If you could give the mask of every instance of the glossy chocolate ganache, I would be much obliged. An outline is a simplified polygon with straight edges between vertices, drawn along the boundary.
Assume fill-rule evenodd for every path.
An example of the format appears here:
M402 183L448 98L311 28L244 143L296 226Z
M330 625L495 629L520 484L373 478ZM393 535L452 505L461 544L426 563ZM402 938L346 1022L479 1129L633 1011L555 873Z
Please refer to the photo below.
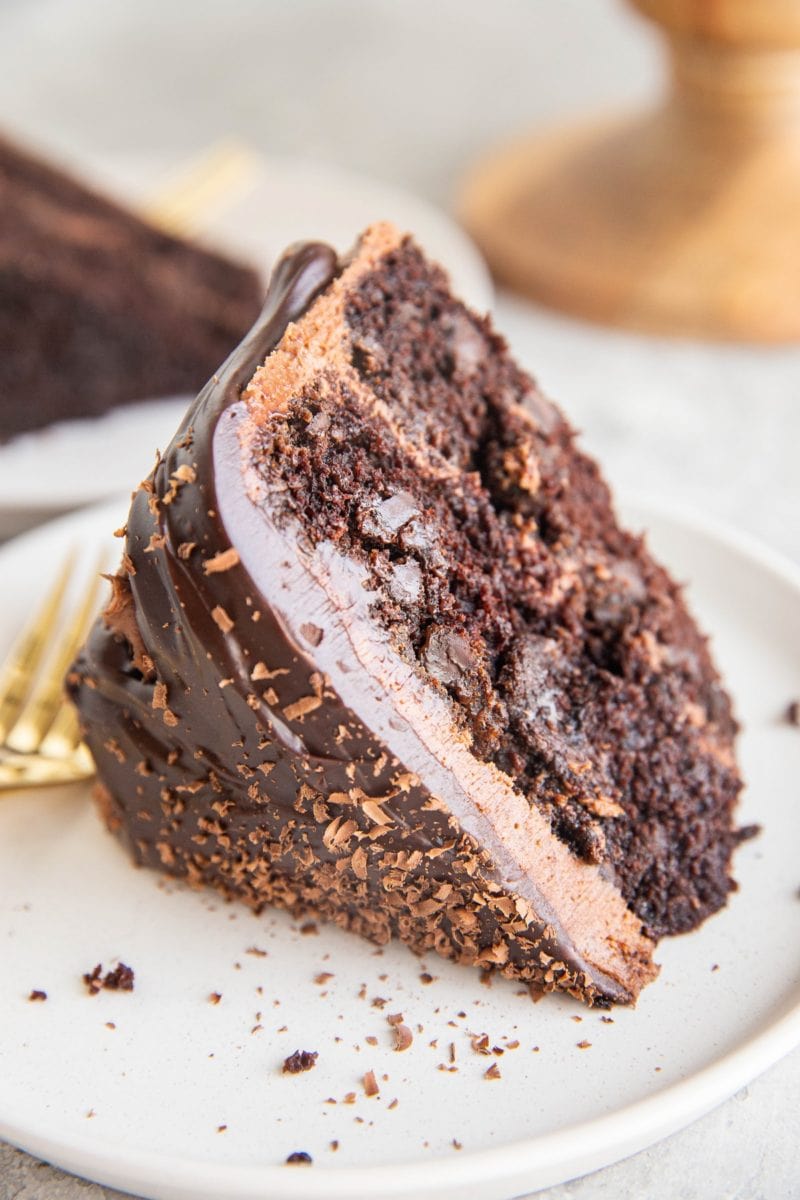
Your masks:
M111 602L70 675L69 686L98 767L100 807L139 861L260 906L271 903L324 917L381 943L396 935L411 945L602 1005L632 1001L656 972L651 956L658 935L692 927L725 902L730 854L741 836L731 824L739 783L731 747L735 729L727 698L676 587L638 540L618 529L598 469L574 448L566 421L514 364L495 332L451 297L444 275L389 226L375 226L343 264L329 247L311 243L291 249L276 268L260 322L195 401L170 446L134 496Z

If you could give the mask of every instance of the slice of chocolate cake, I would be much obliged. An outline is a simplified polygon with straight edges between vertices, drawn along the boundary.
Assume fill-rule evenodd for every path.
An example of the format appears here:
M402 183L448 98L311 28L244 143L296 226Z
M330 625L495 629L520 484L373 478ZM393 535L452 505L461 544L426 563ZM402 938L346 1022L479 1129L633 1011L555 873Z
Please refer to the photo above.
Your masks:
M68 418L96 416L121 403L197 391L249 328L261 305L261 286L254 270L160 231L56 169L0 139L0 443L20 433Z
M656 973L651 954L659 936L691 929L726 902L739 780L732 750L735 727L727 697L676 585L636 538L618 528L597 466L575 449L569 425L513 362L492 326L451 297L444 274L390 227L375 226L343 265L328 247L312 244L290 250L276 271L261 321L191 408L170 447L134 497L113 597L69 680L98 767L101 807L138 860L259 905L312 911L381 943L396 935L411 945L599 1004L631 1001Z

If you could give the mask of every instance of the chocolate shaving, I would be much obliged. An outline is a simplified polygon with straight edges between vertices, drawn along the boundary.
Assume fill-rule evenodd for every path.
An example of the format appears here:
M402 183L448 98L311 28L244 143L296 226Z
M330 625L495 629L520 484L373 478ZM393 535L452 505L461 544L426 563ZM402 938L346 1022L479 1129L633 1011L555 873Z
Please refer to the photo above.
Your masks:
M234 627L234 622L222 606L218 605L211 610L211 616L214 621L222 632L226 634L230 632Z
M240 563L240 557L238 552L235 547L231 547L216 554L203 562L203 570L208 575L228 571Z
M413 1035L411 1029L407 1026L403 1024L393 1025L394 1045L393 1049L397 1052L402 1052L408 1049L413 1043Z
M364 1075L362 1080L364 1091L367 1097L373 1097L378 1095L380 1090L373 1070L369 1070Z

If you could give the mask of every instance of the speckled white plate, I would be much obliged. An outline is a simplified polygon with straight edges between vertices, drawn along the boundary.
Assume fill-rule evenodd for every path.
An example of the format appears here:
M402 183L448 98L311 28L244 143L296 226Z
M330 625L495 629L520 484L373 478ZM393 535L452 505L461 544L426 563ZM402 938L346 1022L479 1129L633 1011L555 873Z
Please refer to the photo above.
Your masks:
M764 833L741 849L735 865L741 888L725 911L694 934L661 944L662 976L644 992L636 1011L615 1010L612 1023L566 999L547 998L537 1005L510 982L482 986L476 973L392 947L383 952L331 928L306 936L282 913L253 914L131 867L119 845L100 825L84 788L0 798L0 1136L81 1175L140 1194L172 1200L316 1200L399 1197L507 1198L587 1172L627 1155L680 1127L727 1097L800 1041L800 869L798 865L800 732L780 719L787 702L800 694L800 570L736 535L641 505L627 509L632 524L651 528L653 547L681 578L691 580L690 600L707 628L744 722L740 759L749 784L740 817L763 822ZM87 568L126 510L122 500L53 523L0 550L0 654L43 589L66 545L82 544ZM81 973L121 959L136 970L135 992L86 995ZM296 1048L320 1052L316 1069L296 1077L279 1073L283 1059ZM401 1011L415 1036L406 1053L394 1053L386 1015ZM485 1058L471 1050L470 1034L483 1034L503 1053ZM310 1153L314 1166L282 1166L293 1150ZM371 1069L381 1094L367 1099L360 1080ZM48 992L44 1003L26 999L33 988ZM492 1062L502 1078L484 1078Z
M448 215L423 199L393 186L331 166L293 159L260 160L254 153L243 183L217 201L203 221L203 238L256 264L266 281L273 262L291 242L311 238L328 241L342 253L349 249L362 229L376 220L387 219L412 232L431 257L447 269L456 293L481 313L491 306L493 293L488 271L472 242ZM137 480L156 446L168 442L189 400L157 400L126 406L97 419L62 422L0 446L0 539L60 511L97 501L119 492L121 480ZM105 158L94 171L101 185L133 203L158 194L160 182L174 172L174 165L149 155Z

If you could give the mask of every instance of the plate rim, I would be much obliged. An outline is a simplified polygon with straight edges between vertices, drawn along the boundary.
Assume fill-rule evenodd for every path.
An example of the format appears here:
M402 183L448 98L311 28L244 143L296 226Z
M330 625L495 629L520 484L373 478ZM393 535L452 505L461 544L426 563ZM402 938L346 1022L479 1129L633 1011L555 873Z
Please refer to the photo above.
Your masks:
M101 1184L154 1197L174 1198L223 1196L228 1200L256 1200L266 1194L300 1200L351 1200L362 1197L418 1195L446 1195L445 1188L482 1185L511 1186L535 1174L530 1185L535 1190L572 1179L624 1159L697 1120L800 1045L800 993L783 1014L708 1065L652 1095L605 1114L550 1133L447 1157L441 1154L424 1161L358 1166L319 1165L313 1172L291 1172L282 1164L215 1163L159 1152L126 1147L117 1141L101 1147L87 1135L63 1138L44 1132L27 1132L24 1122L0 1116L0 1139ZM727 552L756 566L800 595L800 565L746 531L684 505L641 492L619 491L617 505L625 523L646 524L649 518L664 521L724 547ZM55 527L98 519L107 512L125 512L128 492L62 515L0 545L0 568L8 552L18 552L23 543L47 537Z
M800 1040L800 999L783 1017L714 1063L646 1099L550 1134L451 1157L438 1155L425 1162L340 1167L326 1164L300 1177L282 1164L246 1165L200 1161L154 1151L137 1151L131 1164L120 1168L125 1156L118 1151L119 1143L105 1143L101 1150L87 1136L65 1139L49 1136L20 1136L13 1123L0 1121L0 1137L23 1150L99 1184L154 1197L223 1197L227 1200L261 1200L266 1195L303 1200L355 1200L359 1197L446 1195L443 1189L461 1185L512 1183L535 1171L541 1179L533 1182L533 1191L575 1178L620 1161L694 1122L791 1052ZM621 1124L630 1127L624 1139L610 1140ZM563 1164L568 1161L575 1167L563 1175Z

